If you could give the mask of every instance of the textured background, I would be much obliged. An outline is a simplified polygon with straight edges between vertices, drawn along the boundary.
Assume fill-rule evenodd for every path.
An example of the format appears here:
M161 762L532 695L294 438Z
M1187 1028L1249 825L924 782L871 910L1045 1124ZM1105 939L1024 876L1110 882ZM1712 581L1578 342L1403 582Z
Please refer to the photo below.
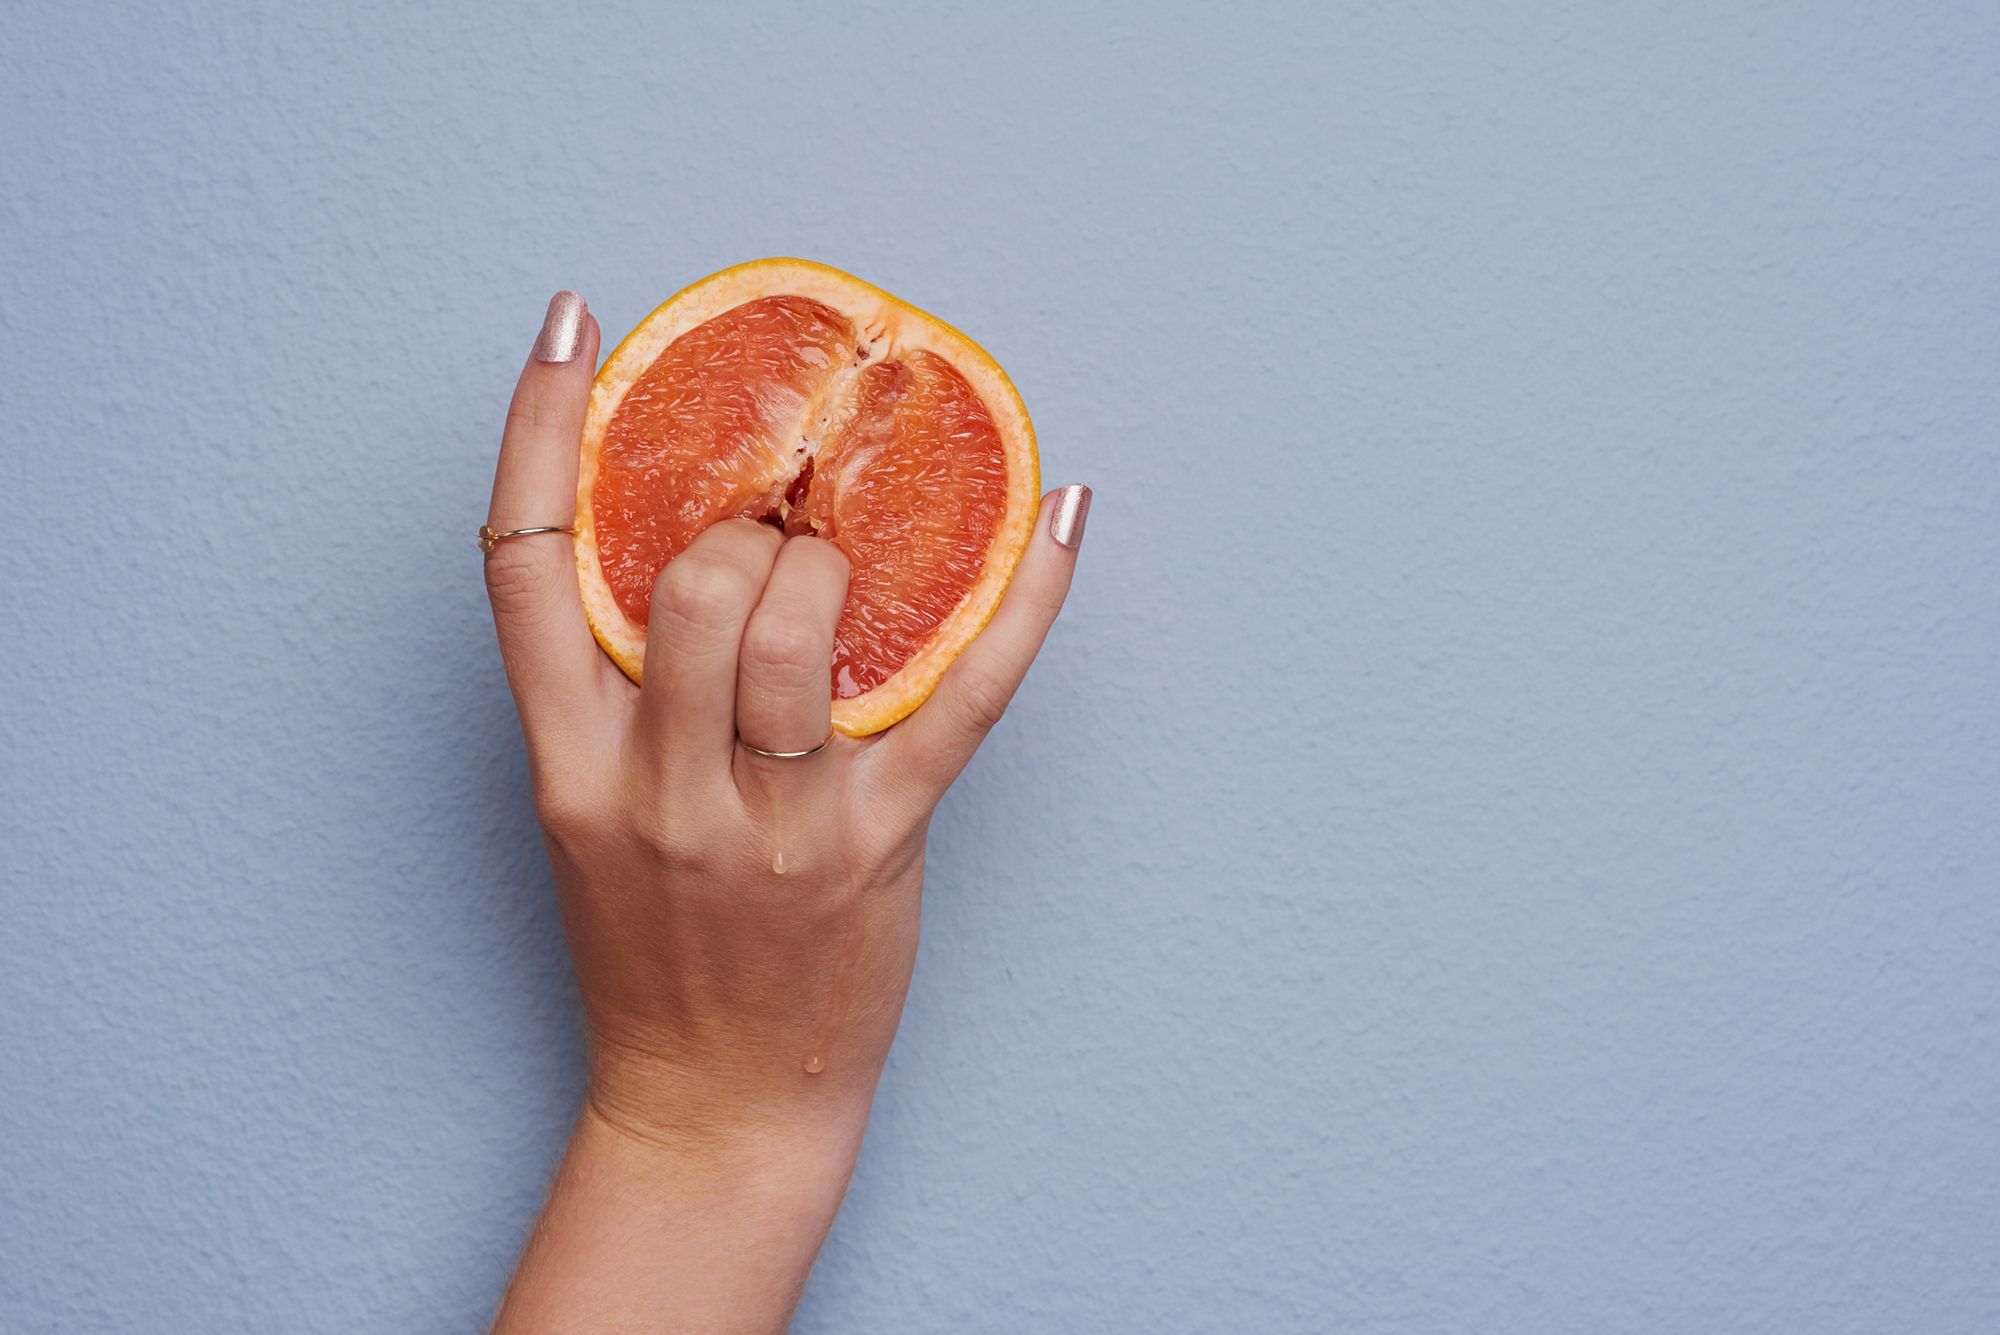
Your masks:
M473 551L505 396L552 288L580 288L615 336L681 283L744 257L799 252L853 269L973 330L1014 372L1039 420L1049 481L1090 480L1100 493L1074 601L1010 719L939 814L919 977L857 1179L798 1321L801 1331L1982 1332L2000 1327L2000 10L1991 6L1637 5L1528 6L1016 7L1009 13L846 5L582 14L575 6L15 7L0 52L0 377L4 377L4 917L0 917L0 1330L28 1332L472 1331L482 1324L535 1208L576 1096L574 1010Z

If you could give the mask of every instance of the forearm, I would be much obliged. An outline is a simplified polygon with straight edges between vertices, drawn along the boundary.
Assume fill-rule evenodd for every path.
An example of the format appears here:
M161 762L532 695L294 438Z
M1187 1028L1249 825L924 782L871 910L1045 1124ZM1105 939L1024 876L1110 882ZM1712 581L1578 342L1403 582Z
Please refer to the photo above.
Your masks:
M587 1103L496 1322L496 1335L578 1330L598 1332L773 1331L785 1328L844 1192L860 1144L862 1115L835 1118L802 1136L730 1145L673 1143L611 1120Z

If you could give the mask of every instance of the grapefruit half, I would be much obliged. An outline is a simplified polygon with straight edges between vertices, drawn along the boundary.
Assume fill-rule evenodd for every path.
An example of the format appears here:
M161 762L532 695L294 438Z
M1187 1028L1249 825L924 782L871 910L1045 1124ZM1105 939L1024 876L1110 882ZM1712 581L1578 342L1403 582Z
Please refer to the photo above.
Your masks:
M992 616L1031 535L1040 492L1033 425L1017 391L994 359L956 329L849 274L808 260L768 259L735 266L700 281L660 305L613 351L596 376L581 441L575 547L583 603L597 641L633 681L641 680L652 586L659 571L709 525L742 516L833 541L849 556L853 576L836 632L830 679L834 726L851 737L883 730L923 703L949 664Z

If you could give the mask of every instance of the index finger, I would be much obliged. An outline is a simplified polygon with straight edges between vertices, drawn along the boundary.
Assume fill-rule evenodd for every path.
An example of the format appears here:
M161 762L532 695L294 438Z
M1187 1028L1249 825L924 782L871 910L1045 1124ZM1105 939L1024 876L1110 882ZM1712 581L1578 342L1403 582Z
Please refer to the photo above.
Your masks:
M506 670L530 742L584 714L601 698L604 665L583 612L575 572L573 539L563 532L499 539L485 555L485 578ZM572 525L575 511L578 446L599 342L598 328L578 294L563 291L551 299L540 336L515 388L501 444L487 526L493 532Z

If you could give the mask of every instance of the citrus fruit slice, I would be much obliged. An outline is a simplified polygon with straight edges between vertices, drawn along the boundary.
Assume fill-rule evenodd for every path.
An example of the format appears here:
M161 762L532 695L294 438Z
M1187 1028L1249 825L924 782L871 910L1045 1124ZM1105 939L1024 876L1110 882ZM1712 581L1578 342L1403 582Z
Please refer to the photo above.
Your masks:
M654 310L610 355L596 377L581 442L575 544L583 603L599 644L635 682L641 677L652 588L658 572L705 528L730 517L748 517L833 541L849 556L853 574L836 632L830 679L835 728L854 737L885 729L923 703L946 667L990 619L1028 542L1038 502L1040 472L1032 426L1022 401L1000 366L962 333L851 275L807 260L769 259L729 268L689 287Z

